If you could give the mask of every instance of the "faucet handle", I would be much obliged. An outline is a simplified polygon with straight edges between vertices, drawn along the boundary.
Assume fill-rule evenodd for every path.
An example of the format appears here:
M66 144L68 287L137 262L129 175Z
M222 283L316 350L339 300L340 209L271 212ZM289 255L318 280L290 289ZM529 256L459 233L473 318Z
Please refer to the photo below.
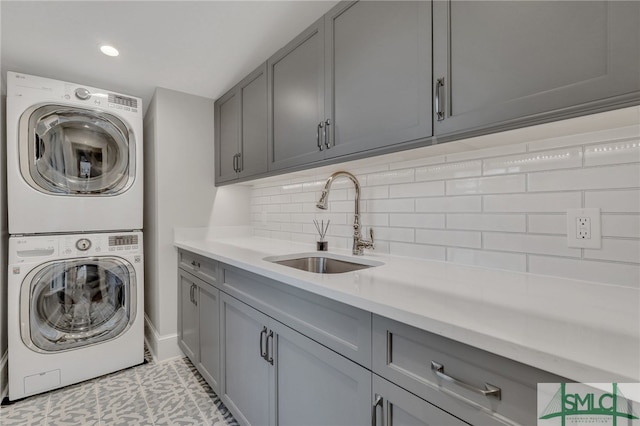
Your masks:
M369 248L373 249L375 248L374 243L374 233L373 228L370 227L369 230L369 236L370 246Z

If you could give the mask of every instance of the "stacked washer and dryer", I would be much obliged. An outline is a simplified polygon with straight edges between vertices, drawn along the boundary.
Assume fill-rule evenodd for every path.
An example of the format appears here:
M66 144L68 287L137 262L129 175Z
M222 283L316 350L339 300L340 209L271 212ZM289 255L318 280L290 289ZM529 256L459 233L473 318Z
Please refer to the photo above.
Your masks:
M8 286L8 303L9 399L13 400L82 381L143 362L143 253L142 104L140 99L100 89L11 72L7 76L7 178L9 233Z

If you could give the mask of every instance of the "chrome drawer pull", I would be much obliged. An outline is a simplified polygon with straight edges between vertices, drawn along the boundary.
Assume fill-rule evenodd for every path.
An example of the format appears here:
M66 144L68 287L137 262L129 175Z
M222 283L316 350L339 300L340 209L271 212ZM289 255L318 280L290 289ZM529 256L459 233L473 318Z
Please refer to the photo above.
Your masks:
M484 383L485 389L481 389L474 386L466 383L444 373L444 365L438 363L434 361L431 361L431 369L436 375L442 379L462 387L469 390L483 395L487 397L493 397L501 401L501 389L488 383Z
M383 397L379 395L376 394L376 399L372 407L372 416L371 414L372 422L372 426L377 426L377 408L378 406L382 407L383 403Z

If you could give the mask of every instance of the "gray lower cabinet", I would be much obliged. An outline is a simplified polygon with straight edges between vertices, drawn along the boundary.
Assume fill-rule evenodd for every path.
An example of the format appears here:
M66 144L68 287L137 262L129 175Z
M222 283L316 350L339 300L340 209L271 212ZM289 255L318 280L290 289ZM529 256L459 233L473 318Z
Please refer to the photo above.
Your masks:
M468 424L429 403L394 384L374 374L373 379L373 412L372 426L464 426Z
M216 393L219 388L220 366L220 356L219 352L220 344L219 306L220 291L212 285L180 268L178 272L179 287L178 322L178 345ZM209 259L207 263L213 263Z
M370 403L371 373L366 369L230 296L222 294L223 372L221 398L242 425L348 425L367 424L370 420L368 407Z
M378 425L528 425L537 423L537 383L560 383L568 380L555 375L453 340L294 287L229 265L220 265L215 261L181 250L179 256L179 345L242 425Z
M500 425L509 424L532 425L537 423L537 383L566 383L566 379L482 350L390 319L373 315L373 372L440 408L471 424L486 425Z
M195 288L197 290L196 278L185 272L179 270L179 308L178 325L179 345L182 350L192 361L197 360L197 355L199 351L199 319L197 301L194 295Z
M253 176L267 171L267 75L265 63L252 72L226 94L215 102L215 116L216 132L215 136L216 166L216 184Z
M434 119L436 136L456 135L455 139L483 133L544 122L638 103L640 96L640 3L635 1L535 1L531 2L475 1L436 1L433 8L434 38L434 69L433 82L436 109Z

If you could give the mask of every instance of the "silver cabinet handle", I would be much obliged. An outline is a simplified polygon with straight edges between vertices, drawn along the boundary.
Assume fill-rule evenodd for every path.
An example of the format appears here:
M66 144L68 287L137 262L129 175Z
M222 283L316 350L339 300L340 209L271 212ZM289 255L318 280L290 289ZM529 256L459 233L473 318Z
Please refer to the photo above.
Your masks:
M272 350L270 350L269 341L271 339L272 343L271 347L273 347L273 338L274 334L272 330L269 330L269 334L268 334L266 342L267 342L266 347L266 351L268 354L268 358L264 359L272 365L274 364L274 360Z
M193 302L196 307L198 305L196 291L197 291L197 287L194 283L193 288Z
M242 153L238 153L237 156L237 172L239 173L242 171L243 167L243 162Z
M481 394L487 397L492 397L501 400L501 389L488 383L484 383L485 389L481 389L455 378L449 375L445 374L443 365L438 363L434 361L431 361L431 369L436 375L442 379L474 392Z
M372 407L372 416L371 414L372 422L372 426L377 426L377 408L378 406L382 407L383 401L383 397L376 394L376 398L374 403Z
M267 360L267 353L264 349L263 343L267 333L267 327L263 325L263 328L260 334L260 355L266 362Z
M444 112L442 108L442 104L440 96L441 89L445 88L444 87L444 78L440 78L436 80L435 97L435 109L437 121L443 121L445 117L444 116Z
M192 304L194 300L193 295L193 289L194 291L193 283L190 287L190 301Z
M324 128L325 124L324 122L320 122L317 127L317 146L319 150L319 151L323 151L323 144L321 140L321 132L324 136Z
M195 261L194 259L191 263L191 265L195 267L196 268L200 268L200 263Z
M324 133L324 142L326 149L330 149L331 148L330 139L330 132L329 128L330 124L331 124L329 119L328 118L325 122L323 133Z
M233 157L233 168L234 172L238 172L237 163L237 155L236 153Z

